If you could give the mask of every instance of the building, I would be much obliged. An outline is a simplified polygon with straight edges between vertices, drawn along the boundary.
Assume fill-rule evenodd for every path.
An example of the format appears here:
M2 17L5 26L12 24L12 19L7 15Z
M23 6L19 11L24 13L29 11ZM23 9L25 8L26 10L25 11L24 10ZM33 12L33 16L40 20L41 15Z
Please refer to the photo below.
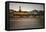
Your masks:
M38 10L35 9L30 12L28 13L31 15L38 15L39 11L38 13Z
M14 12L14 17L15 15L18 16L27 16L28 14L28 12L27 11L23 11L21 10L21 6L19 6L19 11Z

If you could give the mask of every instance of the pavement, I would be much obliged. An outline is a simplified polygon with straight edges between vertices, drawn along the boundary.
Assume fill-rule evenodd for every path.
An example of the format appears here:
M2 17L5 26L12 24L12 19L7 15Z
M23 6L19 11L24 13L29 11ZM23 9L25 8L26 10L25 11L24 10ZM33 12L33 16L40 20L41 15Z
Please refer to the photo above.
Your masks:
M19 29L30 28L38 28L43 27L43 17L39 16L33 17L34 16L25 17L27 16L19 17L21 16L16 16L12 18L10 18L9 22L10 20L10 29Z

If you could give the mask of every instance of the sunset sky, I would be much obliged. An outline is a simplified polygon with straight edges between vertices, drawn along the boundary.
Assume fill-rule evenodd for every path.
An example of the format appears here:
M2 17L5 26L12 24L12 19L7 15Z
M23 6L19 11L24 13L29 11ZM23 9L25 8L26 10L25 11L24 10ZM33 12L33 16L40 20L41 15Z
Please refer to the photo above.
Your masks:
M19 6L21 6L21 10L24 11L31 11L35 9L38 10L43 10L43 5L35 4L31 4L19 3L10 3L9 6L10 4L9 9L13 9L14 10L19 11Z

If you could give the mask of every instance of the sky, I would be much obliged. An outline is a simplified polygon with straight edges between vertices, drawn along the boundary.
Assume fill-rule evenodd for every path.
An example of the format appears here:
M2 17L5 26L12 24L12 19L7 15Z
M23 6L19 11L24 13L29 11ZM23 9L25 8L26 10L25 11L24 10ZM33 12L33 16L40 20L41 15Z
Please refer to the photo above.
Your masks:
M14 10L19 11L19 6L21 6L21 10L24 11L31 11L35 9L38 10L43 10L43 5L35 4L31 4L19 3L10 3L9 5L9 9L13 9Z

